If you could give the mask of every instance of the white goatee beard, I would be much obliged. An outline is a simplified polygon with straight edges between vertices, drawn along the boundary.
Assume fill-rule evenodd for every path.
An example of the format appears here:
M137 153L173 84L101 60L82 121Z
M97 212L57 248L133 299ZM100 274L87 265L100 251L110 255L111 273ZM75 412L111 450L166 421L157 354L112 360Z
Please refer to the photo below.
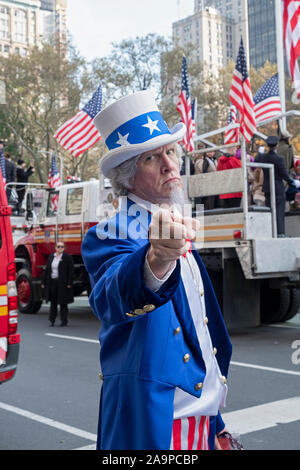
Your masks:
M184 192L183 190L180 186L176 185L175 184L171 191L169 199L171 205L177 207L178 209L183 208L185 200L184 197Z

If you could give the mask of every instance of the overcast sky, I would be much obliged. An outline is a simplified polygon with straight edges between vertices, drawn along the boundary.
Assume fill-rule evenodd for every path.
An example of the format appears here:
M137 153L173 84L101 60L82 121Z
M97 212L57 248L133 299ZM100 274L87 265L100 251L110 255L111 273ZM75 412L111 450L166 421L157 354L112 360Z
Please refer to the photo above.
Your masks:
M171 37L172 30L171 26L173 22L177 20L193 13L194 0L83 0L68 0L68 29L73 39L73 43L79 51L87 60L91 60L96 57L101 57L109 54L111 47L111 42L119 42L123 39L134 38L137 36L143 36L149 33L156 33L167 37Z

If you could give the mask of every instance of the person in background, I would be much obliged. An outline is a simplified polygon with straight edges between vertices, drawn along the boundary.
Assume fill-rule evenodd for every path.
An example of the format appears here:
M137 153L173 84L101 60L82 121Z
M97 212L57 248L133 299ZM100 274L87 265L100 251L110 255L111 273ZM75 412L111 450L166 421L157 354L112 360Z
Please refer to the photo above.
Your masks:
M195 174L208 173L213 172L217 170L217 162L215 156L215 151L208 151L203 154L196 154L194 162ZM197 198L196 204L203 204L205 210L210 210L216 208L216 196L209 196L201 198Z
M51 326L54 326L57 315L58 304L60 306L60 314L61 322L60 326L67 326L68 322L68 304L73 303L74 299L73 294L73 261L72 256L64 251L65 247L64 242L58 241L56 244L56 248L55 253L49 256L43 276L41 286L44 291L44 297L47 303L50 299L49 321Z
M294 164L294 150L290 142L290 140L292 136L288 131L281 131L280 133L279 142L277 150L278 155L282 157L283 157L286 169L289 173L292 169Z
M230 170L230 169L241 168L242 166L241 162L236 156L237 146L232 146L234 147L227 148L223 155L219 158L217 166L217 171ZM219 197L222 204L223 208L227 208L240 207L241 204L242 192L222 194Z
M250 205L252 202L252 185L254 181L254 171L253 173L254 168L249 166L247 166L248 184L248 204ZM249 163L254 162L254 161L253 157L246 152L246 164ZM236 157L241 161L242 148L238 148L236 152Z
M293 169L290 173L292 179L300 181L300 159L299 159L295 161ZM290 203L291 209L296 210L300 210L300 189L295 195L294 197L294 201Z
M26 164L24 160L20 159L19 158L17 164L18 162L17 170L16 175L17 173L17 182L20 183L28 183L28 179L34 172L35 171L33 162L31 162L29 167L26 170ZM21 208L25 193L25 185L17 185L16 188L18 196L18 213L20 214L23 212Z
M278 237L285 237L285 213L286 197L284 183L285 181L292 186L300 187L300 181L294 180L290 177L286 169L283 157L279 156L276 151L278 144L278 136L269 136L266 141L269 149L267 153L258 155L255 160L258 163L270 163L274 165L275 190L276 206L277 230ZM263 167L263 173L264 177L263 188L266 200L266 206L271 207L271 195L269 174L269 170Z
M260 206L264 206L265 204L265 196L263 190L263 180L264 180L262 168L254 168L254 178L252 186L252 196L254 204ZM265 147L261 145L258 149L258 154L256 155L263 155L265 151Z

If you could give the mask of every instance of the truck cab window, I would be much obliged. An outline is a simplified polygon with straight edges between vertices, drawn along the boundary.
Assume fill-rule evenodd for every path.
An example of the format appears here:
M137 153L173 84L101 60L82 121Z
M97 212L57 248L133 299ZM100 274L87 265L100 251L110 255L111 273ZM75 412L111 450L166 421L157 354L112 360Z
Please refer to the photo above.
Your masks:
M68 189L67 193L66 208L66 215L76 215L81 214L82 206L83 188L81 187L79 188L72 188Z

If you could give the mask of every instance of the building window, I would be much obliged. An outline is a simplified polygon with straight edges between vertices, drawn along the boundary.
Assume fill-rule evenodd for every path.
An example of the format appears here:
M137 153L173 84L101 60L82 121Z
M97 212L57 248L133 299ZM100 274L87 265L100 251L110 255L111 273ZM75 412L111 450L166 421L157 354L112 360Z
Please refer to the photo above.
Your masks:
M20 42L22 43L26 42L27 38L27 19L26 12L22 10L15 10L14 29L14 39L16 42Z
M9 9L5 7L0 7L0 39L9 39Z

